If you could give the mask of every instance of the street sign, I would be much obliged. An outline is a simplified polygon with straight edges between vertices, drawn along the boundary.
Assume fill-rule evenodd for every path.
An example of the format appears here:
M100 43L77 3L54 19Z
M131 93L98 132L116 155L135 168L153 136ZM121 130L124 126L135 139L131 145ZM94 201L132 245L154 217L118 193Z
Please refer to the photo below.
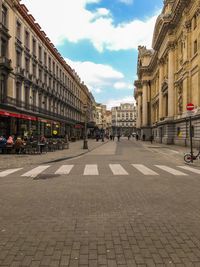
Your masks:
M190 103L188 103L186 107L187 111L192 111L194 108L194 104Z

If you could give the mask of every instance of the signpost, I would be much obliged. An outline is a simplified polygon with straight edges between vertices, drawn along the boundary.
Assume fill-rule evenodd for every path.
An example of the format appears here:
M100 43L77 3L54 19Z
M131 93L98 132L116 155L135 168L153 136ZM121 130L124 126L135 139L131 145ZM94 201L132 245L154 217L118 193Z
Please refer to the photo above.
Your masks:
M191 161L193 164L193 151L192 136L192 125L191 112L192 112L194 108L194 104L190 103L188 103L186 107L187 110L189 114L190 129L190 143L191 157Z

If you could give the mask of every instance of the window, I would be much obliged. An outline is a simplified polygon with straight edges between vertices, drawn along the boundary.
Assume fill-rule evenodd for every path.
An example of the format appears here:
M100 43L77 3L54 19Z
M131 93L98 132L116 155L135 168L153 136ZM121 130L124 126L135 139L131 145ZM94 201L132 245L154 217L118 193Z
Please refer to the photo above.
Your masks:
M17 82L16 85L16 98L17 102L21 101L21 83Z
M32 73L35 78L36 76L36 65L34 63L32 66Z
M16 27L16 36L18 40L21 40L21 23L18 21L17 20Z
M29 38L30 40L30 35L28 31L25 31L25 44L26 48L27 48L31 47L29 45L30 41Z
M25 68L26 72L29 72L30 66L30 62L29 58L26 57L25 60Z
M40 61L42 61L42 47L40 45L38 48L38 56Z
M6 57L7 55L7 41L2 38L1 39L1 57Z
M44 61L45 67L47 64L47 55L45 51L44 53Z
M17 67L21 67L22 55L20 51L16 51L16 65Z
M41 82L42 80L42 71L43 70L39 69L39 78Z
M4 75L2 75L0 81L0 100L3 101L4 101L4 99L6 95L6 79Z
M195 30L197 26L197 15L194 15L193 20L193 29Z
M197 52L197 48L198 48L197 44L197 40L195 40L194 43L194 56Z
M51 58L49 56L48 63L49 70L51 70Z
M7 26L7 13L8 13L7 9L3 4L2 6L2 24L5 26Z
M36 41L33 37L32 42L32 49L33 55L37 56L36 55Z

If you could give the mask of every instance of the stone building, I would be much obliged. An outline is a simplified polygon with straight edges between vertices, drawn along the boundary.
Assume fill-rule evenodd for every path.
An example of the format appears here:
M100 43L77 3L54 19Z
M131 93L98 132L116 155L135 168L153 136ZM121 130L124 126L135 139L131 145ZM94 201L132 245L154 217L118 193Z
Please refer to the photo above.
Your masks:
M200 1L194 0L165 0L162 12L158 17L155 26L152 45L152 49L147 49L143 46L139 46L138 65L138 79L135 83L135 97L137 104L137 132L148 140L152 134L155 140L161 143L186 145L189 141L189 119L186 107L187 103L192 103L196 106L192 116L192 130L195 146L199 146L200 134Z
M19 135L40 135L53 136L63 136L67 133L70 135L81 135L81 125L84 125L85 113L84 107L91 107L90 93L75 71L68 65L34 19L29 13L25 5L21 4L19 0L0 0L0 134L8 135L12 134Z
M120 133L120 135L127 135L132 134L135 130L136 113L135 106L134 104L126 103L122 104L119 105L121 106L114 107L111 109L112 115L112 133L116 135Z

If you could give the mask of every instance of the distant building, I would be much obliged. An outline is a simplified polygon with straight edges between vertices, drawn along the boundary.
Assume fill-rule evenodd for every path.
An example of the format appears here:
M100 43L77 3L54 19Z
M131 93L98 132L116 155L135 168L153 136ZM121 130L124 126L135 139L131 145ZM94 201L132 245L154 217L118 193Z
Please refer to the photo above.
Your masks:
M136 123L136 112L135 105L130 103L126 103L124 104L120 104L120 106L114 107L111 109L112 117L112 132L117 135L119 133L122 135L127 135L131 134L135 131Z

